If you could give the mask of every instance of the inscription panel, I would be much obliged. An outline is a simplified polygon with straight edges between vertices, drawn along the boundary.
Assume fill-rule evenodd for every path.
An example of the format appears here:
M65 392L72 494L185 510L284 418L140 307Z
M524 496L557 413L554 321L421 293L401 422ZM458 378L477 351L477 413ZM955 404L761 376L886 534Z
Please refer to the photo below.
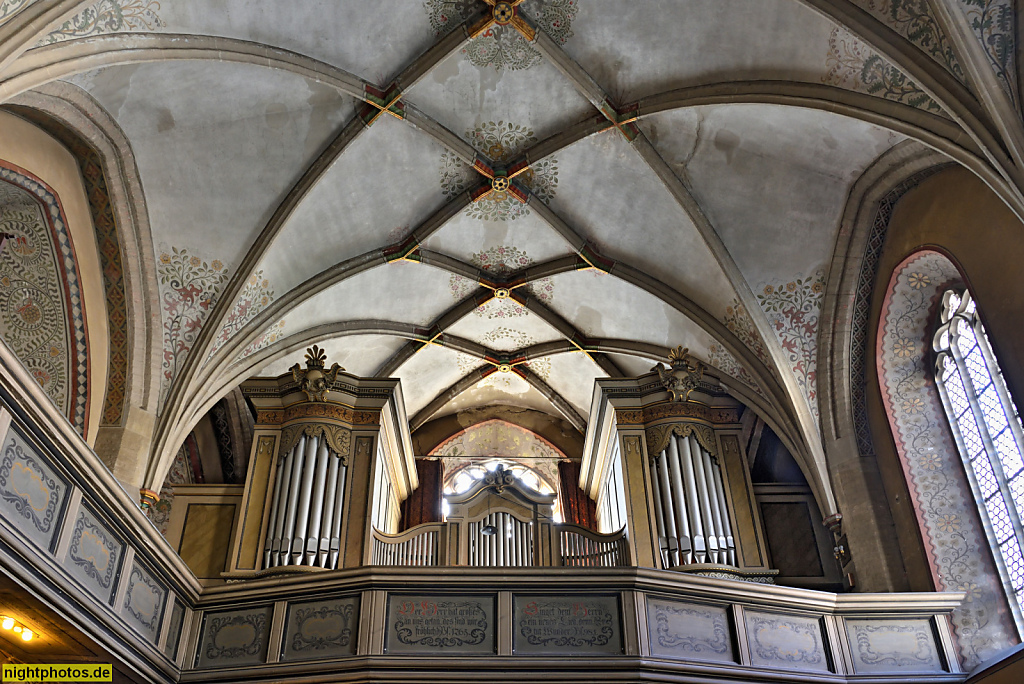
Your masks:
M350 656L356 653L360 596L350 596L341 598L294 604L289 605L282 655L282 660L308 660L321 658Z
M155 643L157 639L163 614L167 590L159 581L155 580L145 567L135 561L129 574L127 590L122 608L122 615L135 629Z
M64 563L65 568L88 590L103 601L109 603L112 597L124 552L124 544L115 537L97 515L83 502L73 527L70 544Z
M0 515L37 545L49 552L54 542L69 488L67 481L53 470L25 437L12 427L0 454Z
M623 651L619 602L618 596L565 596L515 595L513 601L513 653L527 655L620 655Z
M196 661L196 668L227 667L260 664L266 662L269 628L272 612L272 606L264 606L242 611L229 611L209 613L204 616L199 650Z
M495 596L458 596L388 595L386 652L398 654L448 654L487 655L496 653L495 628Z
M930 619L870 620L859 620L847 619L846 624L856 673L911 672L940 672L944 670L935 640L935 636Z
M723 607L673 601L647 596L649 641L652 655L669 658L736 663L731 635L730 622L727 609Z
M820 618L786 614L746 611L745 616L746 630L750 648L751 664L755 666L828 672L829 664L822 638Z

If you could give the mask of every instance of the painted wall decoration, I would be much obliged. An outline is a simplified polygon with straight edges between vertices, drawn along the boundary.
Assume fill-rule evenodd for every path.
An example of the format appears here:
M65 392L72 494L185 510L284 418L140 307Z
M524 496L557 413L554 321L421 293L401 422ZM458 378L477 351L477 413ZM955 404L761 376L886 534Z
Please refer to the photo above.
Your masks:
M732 305L726 307L723 321L729 331L738 337L762 362L770 371L773 367L770 357L756 329L753 321L743 305L735 298Z
M1010 0L959 0L960 5L977 37L983 46L991 64L1005 91L1012 101L1019 106L1016 90L1015 45L1016 19L1014 15L1014 3Z
M816 396L816 363L818 326L825 279L823 271L818 271L813 274L789 281L764 284L757 294L759 304L770 322L778 340L784 351L791 368L807 400L811 411L817 418L818 412Z
M521 331L505 326L498 326L482 336L479 341L483 345L499 351L514 352L528 347L536 343L535 338ZM549 358L543 357L522 363L521 366L528 368L542 378L546 380L550 377L551 363ZM481 359L460 352L457 357L457 363L460 371L464 374L468 373L484 363ZM486 305L477 310L486 309ZM495 302L499 300L491 300Z
M168 590L159 582L152 575L144 566L134 562L128 580L128 585L122 609L122 613L133 627L153 642L157 640Z
M13 16L32 0L2 0L0 3L0 23L4 22L8 19Z
M846 626L849 636L856 673L907 672L941 672L943 668L930 619L902 620L859 620L847 619Z
M115 537L95 513L83 504L79 511L73 527L70 544L64 564L69 573L98 598L106 603L110 601L124 552L124 544Z
M59 199L42 181L22 169L0 163L0 229L16 236L8 243L0 262L0 334L58 408L65 414L80 433L84 433L88 421L89 399L89 357L87 327L76 256Z
M895 30L947 69L961 82L965 82L962 69L957 61L953 47L930 9L928 0L855 0L856 3Z
M462 52L473 65L482 68L491 67L498 71L526 69L540 62L543 57L512 27L494 25L482 34L468 43ZM536 22L537 28L543 31L559 44L564 44L572 35L571 25L577 14L579 0L526 0L522 6L523 11ZM436 36L444 35L481 5L475 0L425 0L424 5Z
M227 267L219 260L206 261L182 248L176 248L160 253L157 266L163 313L163 331L162 392L165 396L178 372L184 363L207 318L229 277Z
M244 326L272 303L274 299L274 291L260 269L253 273L246 282L213 345L210 354L210 358L232 337L241 330Z
M618 655L622 653L621 623L617 598L609 596L542 596L514 595L513 600L513 649L516 654L585 655Z
M737 360L732 354L721 345L717 343L712 343L708 348L708 362L720 370L739 380L753 389L759 394L764 394L754 379L745 368Z
M98 35L136 31L148 31L165 25L159 16L160 4L157 0L101 0L84 9L66 21L40 41L38 45L41 46L72 39Z
M356 651L356 637L358 629L359 595L325 601L294 604L289 606L282 657L286 660L303 660L354 655Z
M941 294L949 283L961 280L957 269L945 256L929 250L913 254L896 268L887 287L880 316L876 350L878 380L897 451L905 476L937 590L964 591L967 595L965 603L951 614L964 666L967 671L1016 641L1016 634L960 456L944 414L929 360L929 351Z
M443 459L444 478L446 482L465 466L480 462L481 458L497 458L519 463L533 470L542 477L553 492L557 492L559 481L557 463L567 458L557 447L530 430L499 419L493 419L478 423L450 437L432 450L429 455Z
M512 245L501 245L472 254L470 262L484 271L503 276L522 271L535 262L522 250ZM510 299L493 299L475 310L474 315L497 320L514 318L528 315L528 311L517 302ZM524 287L529 294L543 303L550 305L554 295L554 286L551 278L542 278L532 282ZM472 281L456 274L451 274L449 288L455 301L459 301L468 295L478 285Z
M865 93L942 115L943 109L915 83L902 72L850 33L838 27L831 32L829 39L829 50L825 60L828 71L821 81L826 84Z
M418 596L403 596L391 595L388 599L385 652L393 653L489 655L495 653L495 614L494 597Z
M663 600L648 595L648 627L652 655L664 657L725 662L735 662L727 609L722 607Z
M54 542L62 509L70 486L60 475L53 471L31 444L15 430L11 429L8 433L0 458L0 512L5 520L16 525L19 531L42 548L48 551Z
M108 356L106 393L100 422L100 426L119 426L123 423L127 389L130 338L126 286L121 251L120 239L101 158L98 152L75 132L39 111L24 107L16 108L18 115L34 123L63 144L75 157L79 167L94 226L102 273L107 310Z
M512 161L530 146L538 141L531 128L504 121L490 121L466 131L466 138L471 145L488 159L499 164L504 164ZM465 210L467 216L481 220L496 221L511 221L529 214L529 207L507 192L493 192L486 197L469 205ZM477 184L483 178L452 152L446 152L441 156L440 183L443 194L450 200ZM515 177L515 181L525 186L540 200L547 203L555 196L558 182L558 167L556 157L547 157L534 163L525 171Z
M281 319L266 329L240 353L236 360L240 360L250 356L260 350L270 346L282 338L286 323L286 319Z
M749 611L745 611L745 620L750 649L751 664L756 666L829 672L829 668L821 633L821 627L817 618Z
M266 606L241 611L210 613L205 616L203 633L200 642L197 668L224 667L259 664L265 662L268 645L269 630L272 607Z

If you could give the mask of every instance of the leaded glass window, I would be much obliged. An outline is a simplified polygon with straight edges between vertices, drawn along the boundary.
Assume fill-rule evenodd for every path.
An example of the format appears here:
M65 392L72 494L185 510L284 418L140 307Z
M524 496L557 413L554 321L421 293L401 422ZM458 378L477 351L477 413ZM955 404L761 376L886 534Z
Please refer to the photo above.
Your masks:
M1024 511L1024 434L1018 412L1011 398L970 293L950 290L944 294L938 327L932 343L937 354L935 374L945 410L964 463L999 572L1014 612L1019 616L1024 602L1024 534L1021 522Z

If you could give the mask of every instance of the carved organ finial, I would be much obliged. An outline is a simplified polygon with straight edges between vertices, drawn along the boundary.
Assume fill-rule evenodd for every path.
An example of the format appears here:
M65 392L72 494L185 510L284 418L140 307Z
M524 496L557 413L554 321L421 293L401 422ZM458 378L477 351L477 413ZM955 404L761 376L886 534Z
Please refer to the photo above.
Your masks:
M335 382L338 372L345 369L335 362L329 370L325 370L327 357L325 351L314 344L306 353L306 370L302 369L298 362L289 369L300 388L307 396L310 401L326 401L326 395L330 388Z
M671 395L673 401L686 401L690 393L697 388L702 379L706 365L690 355L688 349L680 345L670 350L668 356L672 368L667 368L660 362L654 369L658 372L662 385Z

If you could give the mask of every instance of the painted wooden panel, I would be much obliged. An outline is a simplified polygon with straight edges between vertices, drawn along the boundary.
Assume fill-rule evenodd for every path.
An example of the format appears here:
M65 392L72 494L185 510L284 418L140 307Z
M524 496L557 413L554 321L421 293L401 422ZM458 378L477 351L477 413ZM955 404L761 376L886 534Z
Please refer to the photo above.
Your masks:
M60 519L69 490L68 482L53 470L25 437L12 428L8 433L0 458L0 514L11 527L18 530L43 549L50 551L58 531Z
M272 606L263 606L245 610L208 613L204 617L200 646L196 662L196 668L228 667L260 664L266 661L272 612Z
M618 596L575 596L515 595L513 602L513 653L528 655L622 655L621 621Z
M495 653L495 596L457 596L389 595L388 600L385 649L387 653L447 655L451 654L488 655Z
M185 605L179 600L175 599L168 624L168 636L164 648L164 654L169 658L173 660L176 658L185 616Z
M935 633L930 619L859 620L847 619L846 624L856 673L921 672L943 672L944 668L937 647Z
M143 566L136 561L132 564L132 568L127 580L128 584L121 614L130 625L153 642L157 641L167 596L167 589Z
M736 659L733 646L728 609L724 607L674 601L648 596L647 602L648 626L651 654L655 656L692 660L702 660L735 663Z
M795 670L829 671L829 662L822 637L820 618L797 615L748 611L745 615L746 628L750 651L751 664L755 666Z
M198 578L220 578L220 574L224 571L231 540L235 510L235 504L207 504L189 503L185 517L179 549L179 554Z
M289 608L282 651L282 660L306 660L355 655L358 631L360 596L350 596L320 601L291 604Z
M91 593L106 603L110 603L124 554L124 545L107 527L88 505L83 503L79 511L73 527L70 544L64 564L69 573Z

